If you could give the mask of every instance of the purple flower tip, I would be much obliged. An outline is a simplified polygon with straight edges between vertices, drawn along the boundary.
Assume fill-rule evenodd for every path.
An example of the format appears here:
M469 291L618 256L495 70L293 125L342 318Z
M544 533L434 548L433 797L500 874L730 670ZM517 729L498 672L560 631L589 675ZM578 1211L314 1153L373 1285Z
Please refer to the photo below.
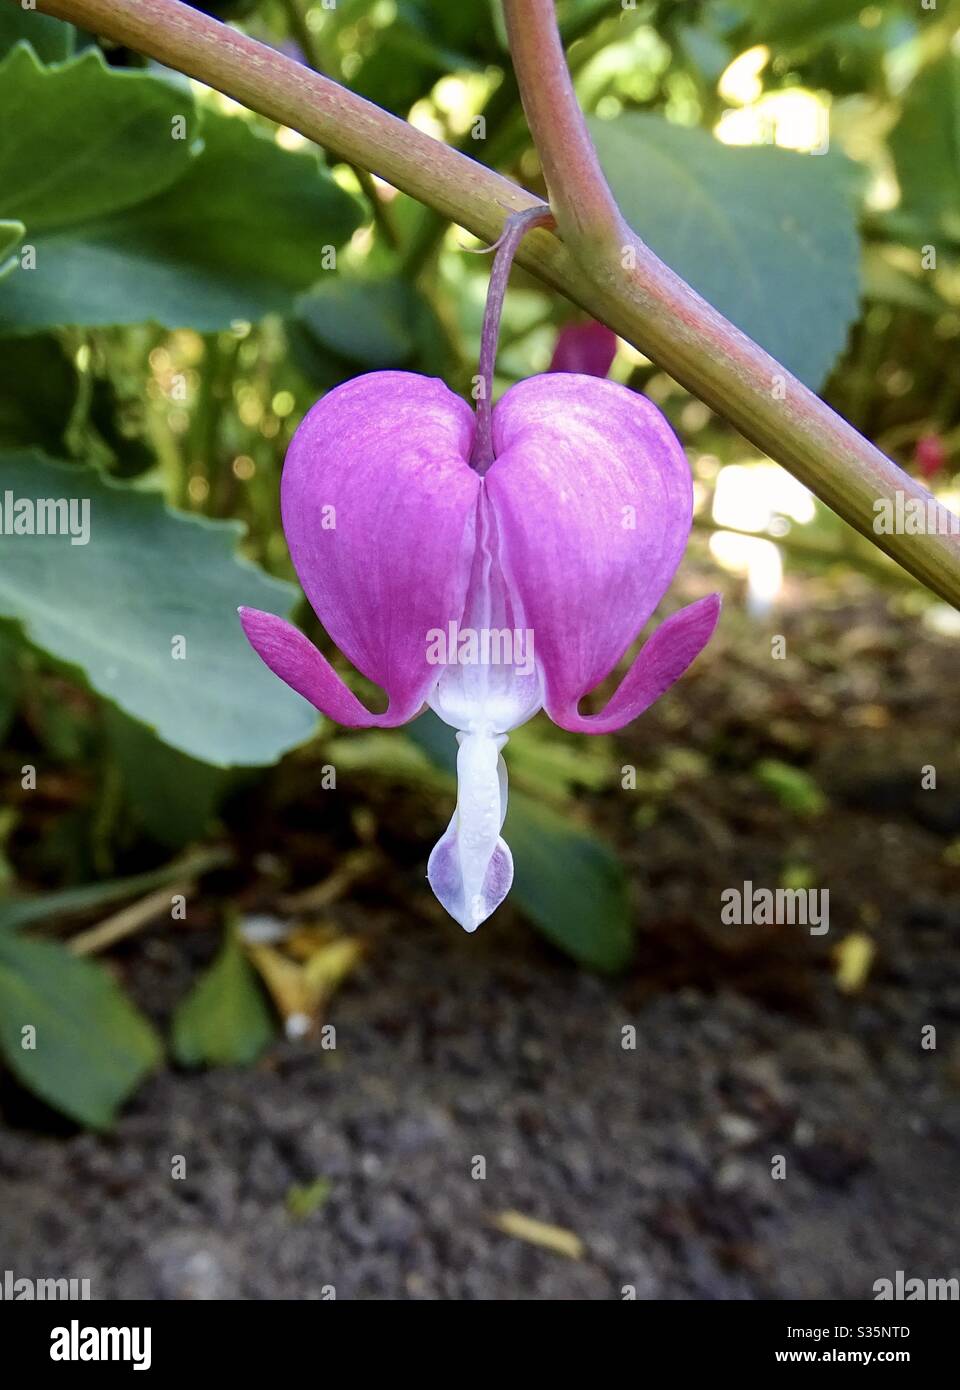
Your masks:
M577 373L603 378L607 376L617 351L617 336L608 327L592 320L584 322L566 324L559 332L552 359L548 371Z

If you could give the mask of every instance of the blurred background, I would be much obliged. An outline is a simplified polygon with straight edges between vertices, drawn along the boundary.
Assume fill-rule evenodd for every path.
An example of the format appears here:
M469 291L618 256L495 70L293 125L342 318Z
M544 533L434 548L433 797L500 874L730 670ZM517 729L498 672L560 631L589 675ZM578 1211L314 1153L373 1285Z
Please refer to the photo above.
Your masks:
M238 632L239 602L293 615L365 700L378 697L331 648L296 586L279 520L278 483L286 444L306 409L337 382L382 367L426 372L469 395L490 264L464 230L204 87L45 17L5 4L0 15L0 413L0 992L0 1270L88 1278L98 1298L497 1298L861 1298L882 1278L959 1274L955 1203L960 1119L960 804L956 612L930 595L632 347L610 341L610 375L657 402L684 441L696 484L695 530L664 613L720 587L726 600L719 631L693 669L641 720L614 737L570 737L538 715L509 744L514 893L473 938L447 919L425 884L426 857L454 807L453 736L429 714L398 732L348 733L323 720L263 669ZM608 175L631 223L677 271L955 511L960 509L960 8L950 3L567 0L557 6L572 69ZM203 7L542 194L495 0L227 0ZM517 268L506 303L496 391L582 345L583 316ZM829 892L830 930L721 923L721 893L748 884ZM90 544L12 533L10 498L89 499Z

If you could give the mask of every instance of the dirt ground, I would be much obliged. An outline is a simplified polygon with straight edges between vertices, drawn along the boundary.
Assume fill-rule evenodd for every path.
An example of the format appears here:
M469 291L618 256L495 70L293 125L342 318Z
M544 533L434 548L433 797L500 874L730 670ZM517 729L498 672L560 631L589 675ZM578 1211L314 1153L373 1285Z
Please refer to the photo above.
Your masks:
M769 637L737 616L725 625L709 662L619 740L623 758L650 772L672 765L672 783L643 830L625 816L620 789L583 794L594 820L616 840L630 868L640 937L635 966L621 979L601 979L575 968L506 909L471 938L433 912L420 881L420 832L396 883L368 883L333 911L342 929L368 938L370 951L330 1006L338 1048L279 1041L253 1069L188 1074L168 1069L143 1087L109 1136L76 1133L6 1081L0 1087L0 1269L90 1278L94 1298L317 1298L332 1284L339 1299L618 1299L627 1286L641 1299L871 1299L878 1278L960 1276L957 1181L960 1164L960 798L955 643L922 632L915 616L892 617L867 598L830 602L811 580L809 599L773 626L788 635L789 661L771 662ZM771 885L796 861L830 889L830 933L818 939L796 927L722 928L717 917L720 891L748 880ZM149 931L114 956L137 1000L162 1022L215 945L214 927L174 940L168 926ZM803 766L828 798L823 812L804 817L759 785L751 769L764 757ZM571 1257L499 1229L504 1213L518 1213L573 1233L583 1244ZM838 945L853 938L873 947L869 970L852 993L840 989ZM294 1197L321 1178L328 1184L310 1211ZM937 766L938 791L921 791L919 767ZM186 1178L171 1179L173 1156L184 1156ZM636 1027L636 1048L622 1047L624 1026ZM920 1045L928 1026L936 1028L936 1049Z

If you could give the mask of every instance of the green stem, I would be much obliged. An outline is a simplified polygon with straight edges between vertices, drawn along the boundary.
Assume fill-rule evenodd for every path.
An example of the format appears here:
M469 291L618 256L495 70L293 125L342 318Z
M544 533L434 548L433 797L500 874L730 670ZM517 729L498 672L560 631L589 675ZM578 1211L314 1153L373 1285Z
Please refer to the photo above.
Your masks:
M895 506L897 494L925 505L931 496L665 266L623 222L604 182L569 81L550 0L505 0L515 66L563 241L540 228L524 239L517 261L630 342L799 479L837 513L940 596L960 608L960 538L946 534L875 534L878 500ZM126 45L211 86L380 177L491 244L500 235L505 214L538 205L531 194L324 77L176 0L38 0L38 9ZM560 133L572 137L572 147L564 151ZM540 94L551 91L553 107Z
M482 163L490 169L509 163L528 139L516 78L512 72L506 72L500 84L477 115L482 116L490 135L481 145L468 133L454 147L463 155L482 154ZM638 12L618 11L615 16L598 20L598 12L588 9L575 13L560 27L564 44L576 44L574 59L571 63L572 72L584 66L614 34L621 40L639 20ZM404 271L415 277L437 248L449 223L430 208L426 208L404 259Z
M960 609L960 522L919 483L899 468L761 348L715 310L651 252L626 223L606 181L573 88L556 23L553 0L503 0L510 47L523 102L563 241L604 307L593 315L617 330L620 314L630 315L634 344L791 472L844 519L933 590ZM878 535L874 529L880 500L895 508L898 494L907 502L915 499L936 524L924 535Z

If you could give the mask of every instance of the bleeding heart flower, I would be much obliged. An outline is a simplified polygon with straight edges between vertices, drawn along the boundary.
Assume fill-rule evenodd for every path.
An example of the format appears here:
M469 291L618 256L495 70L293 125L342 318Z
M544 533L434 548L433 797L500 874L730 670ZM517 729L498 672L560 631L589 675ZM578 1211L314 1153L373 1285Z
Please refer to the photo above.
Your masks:
M504 900L513 879L513 857L500 835L507 807L507 775L501 751L510 732L542 708L560 728L583 733L605 733L631 722L679 678L708 640L719 616L719 595L701 599L667 619L649 638L603 712L581 715L578 702L610 673L649 618L672 578L688 539L692 508L691 478L683 449L653 403L615 383L577 374L542 375L520 382L477 414L439 380L387 370L361 376L334 389L312 408L296 431L286 456L281 485L282 520L291 556L309 601L334 644L389 697L384 713L370 713L302 632L273 614L241 608L242 626L253 647L274 672L331 719L350 727L394 727L413 719L427 705L458 732L458 799L452 821L429 857L428 879L441 904L471 932Z
M549 372L567 372L580 373L603 378L607 376L617 351L617 335L604 325L592 320L567 324L559 332L549 368Z

